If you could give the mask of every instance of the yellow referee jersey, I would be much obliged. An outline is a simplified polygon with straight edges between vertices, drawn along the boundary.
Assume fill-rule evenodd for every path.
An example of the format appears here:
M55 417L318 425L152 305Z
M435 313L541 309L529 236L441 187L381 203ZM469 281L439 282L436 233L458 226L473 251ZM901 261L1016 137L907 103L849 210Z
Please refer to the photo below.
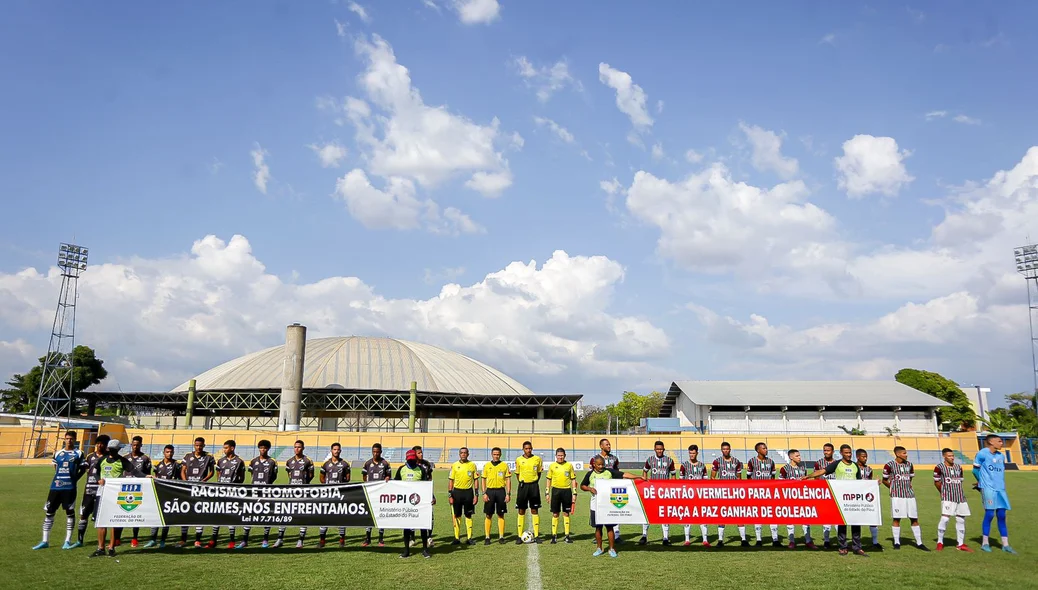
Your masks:
M521 483L531 483L537 481L543 469L543 463L540 456L534 455L528 458L521 455L516 460L516 472Z
M472 489L474 481L477 476L477 470L474 462L470 461L462 462L457 460L452 466L449 476L449 478L453 483L453 489L460 489L465 490Z
M547 476L550 482L552 488L565 489L572 487L572 481L576 479L575 470L572 464L567 461L561 464L556 461L549 465Z
M485 489L498 489L505 488L506 482L512 475L507 463L503 461L499 461L496 465L489 461L484 464L482 475L484 482Z

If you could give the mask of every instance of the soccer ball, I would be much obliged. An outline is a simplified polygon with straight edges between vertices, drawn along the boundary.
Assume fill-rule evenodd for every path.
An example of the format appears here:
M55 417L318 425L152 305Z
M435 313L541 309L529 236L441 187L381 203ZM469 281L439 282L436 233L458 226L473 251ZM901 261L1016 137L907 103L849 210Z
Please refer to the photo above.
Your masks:
M525 543L530 543L534 540L534 536L531 531L527 530L521 534L521 540Z

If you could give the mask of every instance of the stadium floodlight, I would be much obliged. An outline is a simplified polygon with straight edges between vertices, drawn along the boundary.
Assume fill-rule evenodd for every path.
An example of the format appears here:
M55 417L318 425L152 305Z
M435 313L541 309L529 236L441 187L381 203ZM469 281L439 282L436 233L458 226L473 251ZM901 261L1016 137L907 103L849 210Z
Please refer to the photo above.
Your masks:
M63 270L66 274L77 274L86 270L88 262L88 249L74 244L62 243L59 247L57 262L58 267Z
M1034 332L1038 324L1038 244L1031 244L1014 248L1014 254L1017 272L1025 278L1028 296L1028 308L1031 343L1034 394L1038 397L1038 335ZM1038 414L1038 403L1035 410Z

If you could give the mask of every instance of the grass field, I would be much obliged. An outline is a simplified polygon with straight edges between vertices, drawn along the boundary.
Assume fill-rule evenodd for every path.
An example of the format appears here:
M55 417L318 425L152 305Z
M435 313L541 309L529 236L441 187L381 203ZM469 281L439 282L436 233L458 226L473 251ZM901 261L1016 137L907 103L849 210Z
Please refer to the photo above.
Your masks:
M659 527L651 527L649 546L621 545L619 559L594 558L585 495L574 519L576 543L519 547L513 544L451 547L452 533L446 500L446 472L437 471L434 558L400 560L401 532L387 533L387 548L360 548L362 530L349 530L346 549L317 547L316 529L311 527L305 550L294 550L293 528L285 538L292 539L292 549L202 550L129 550L129 530L117 559L89 559L93 527L87 531L88 548L62 552L64 518L57 516L50 549L34 552L28 549L39 540L50 468L0 467L0 559L4 588L139 588L146 584L162 588L281 588L326 587L362 584L365 589L388 588L509 590L541 587L546 589L647 587L652 588L724 587L755 588L850 588L871 587L1037 589L1038 549L1038 473L1008 473L1007 478L1014 509L1009 514L1010 536L1018 555L949 552L925 554L906 544L899 553L889 549L890 526L881 526L880 537L888 550L865 557L841 557L834 551L790 551L784 548L744 549L735 544L722 549L682 546L682 527L672 527L671 538L680 542L674 547L662 547ZM936 492L924 477L916 483L925 542L933 549L939 510ZM967 520L967 542L975 548L979 546L981 513L978 494L968 495L975 515ZM542 536L550 535L550 515L543 509L541 519ZM639 536L638 526L623 527L628 541ZM483 538L481 514L476 514L476 538ZM509 531L514 540L515 510L508 514ZM901 535L906 543L912 538L906 522ZM735 526L725 529L731 540L738 540ZM820 545L821 529L816 526L815 537ZM953 523L948 532L954 541Z

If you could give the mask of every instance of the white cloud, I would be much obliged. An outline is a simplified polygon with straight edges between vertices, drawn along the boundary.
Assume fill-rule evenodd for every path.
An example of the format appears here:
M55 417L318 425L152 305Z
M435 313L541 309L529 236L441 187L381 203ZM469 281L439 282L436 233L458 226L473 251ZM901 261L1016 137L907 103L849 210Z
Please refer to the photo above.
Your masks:
M336 26L337 35L341 38L345 38L347 34L347 25L339 20L335 19L334 21Z
M827 212L804 200L808 192L802 180L792 181L766 189L735 181L724 164L716 163L677 182L671 182L644 171L638 171L626 193L626 208L635 217L660 229L657 252L687 269L710 272L748 272L758 275L780 269L798 272L828 270L840 249L833 241L835 221Z
M253 176L254 184L261 193L266 194L269 180L271 175L268 164L266 164L265 157L270 154L257 143L255 143L254 148L250 153L254 166L254 172Z
M443 220L440 231L452 235L482 233L486 233L486 229L482 226L472 220L470 216L453 207L447 207L443 212Z
M943 118L948 115L948 111L944 110L935 110L927 113L924 116L927 121L931 121L939 118Z
M779 135L772 131L764 129L756 125L750 126L740 121L739 126L752 146L751 162L754 168L760 171L773 171L781 177L787 179L796 175L799 171L798 162L795 158L783 156L781 152L782 142L785 135Z
M656 110L657 114L661 114L663 112L664 108L664 101L662 100L658 100L656 106Z
M911 18L917 22L921 22L925 20L926 15L923 11L910 7L906 7L906 11L907 11Z
M479 24L488 24L498 19L500 15L500 6L497 0L453 0L453 7L458 14L461 22L468 25Z
M625 276L621 264L602 256L572 256L559 250L542 264L514 262L468 285L448 284L429 299L388 298L357 277L331 276L300 284L290 283L273 274L255 257L248 239L238 235L227 241L209 235L193 244L190 254L156 259L133 257L124 262L96 264L79 281L81 302L89 302L89 313L82 313L76 330L101 358L110 359L110 376L99 389L167 389L227 359L283 342L285 325L296 320L308 326L309 338L350 335L385 335L437 345L472 356L522 380L554 376L552 391L579 391L585 379L604 378L640 379L657 370L650 364L669 352L670 342L664 331L644 319L610 311L614 291ZM54 296L62 279L56 268L0 274L0 331L17 338L21 332L39 334L50 328Z
M452 282L465 274L466 269L463 265L458 267L445 267L437 271L428 268L424 269L424 277L423 279L426 284L434 284L444 282Z
M552 132L552 133L562 141L571 144L575 142L575 138L571 132L554 121L543 117L535 116L534 120L537 125L542 127L547 126Z
M616 104L619 110L629 117L634 128L639 131L644 131L651 127L654 121L646 109L647 95L641 87L633 82L632 78L628 73L612 68L609 64L599 63L599 77L601 82L616 91Z
M615 176L614 178L609 181L600 181L600 188L608 194L613 195L621 194L624 190L623 186Z
M582 84L571 75L566 60L559 60L550 66L544 66L538 67L533 64L524 56L520 56L513 61L513 65L528 87L535 89L537 98L541 102L547 102L553 94L568 87L578 91L584 90Z
M332 141L323 145L311 144L308 147L317 155L322 167L328 168L333 167L337 168L348 155L347 149L337 142Z
M480 193L486 197L494 198L498 196L506 189L511 186L513 181L511 173L508 169L500 172L485 172L481 171L474 173L470 179L465 182L465 186Z
M685 157L686 161L692 164L700 163L705 157L694 149L688 149L685 153Z
M523 137L517 132L513 132L510 138L510 145L513 149L517 150L521 150L525 145L525 141Z
M869 194L878 193L890 196L896 196L904 184L911 183L914 179L907 171L903 161L912 154L907 150L900 150L895 140L890 137L876 137L869 135L857 135L843 143L844 155L835 158L834 162L837 172L839 188L845 190L850 198L860 198Z
M357 52L367 63L358 80L371 104L354 97L348 97L342 109L357 130L357 142L362 149L369 173L385 178L396 177L411 178L423 187L434 187L455 176L465 174L470 176L469 187L491 187L490 195L495 195L512 183L507 161L494 144L499 141L509 146L515 139L499 130L500 124L496 118L488 125L480 125L462 115L453 113L443 106L435 107L425 104L417 88L413 87L408 69L397 62L391 46L376 34L370 42L361 38L356 44ZM491 176L495 182L485 182ZM382 112L374 112L373 106Z
M819 44L828 44L832 45L835 44L836 36L834 33L829 33L820 38Z
M359 17L361 21L367 24L371 22L371 18L368 14L365 8L356 3L352 1L348 3L348 11L355 13Z
M652 146L651 151L651 155L653 159L658 160L665 158L666 154L662 145L662 143L658 142Z
M409 179L394 177L388 178L385 190L380 190L372 185L362 169L353 169L337 181L336 194L345 201L351 216L370 229L393 229L406 230L420 227L423 215L427 213L433 204L429 201L421 201L416 198L414 183Z
M225 165L222 161L215 157L213 158L208 166L209 171L213 175L217 175L220 171Z
M978 125L982 122L980 120L963 114L959 114L952 118L956 122L964 124L973 125Z

